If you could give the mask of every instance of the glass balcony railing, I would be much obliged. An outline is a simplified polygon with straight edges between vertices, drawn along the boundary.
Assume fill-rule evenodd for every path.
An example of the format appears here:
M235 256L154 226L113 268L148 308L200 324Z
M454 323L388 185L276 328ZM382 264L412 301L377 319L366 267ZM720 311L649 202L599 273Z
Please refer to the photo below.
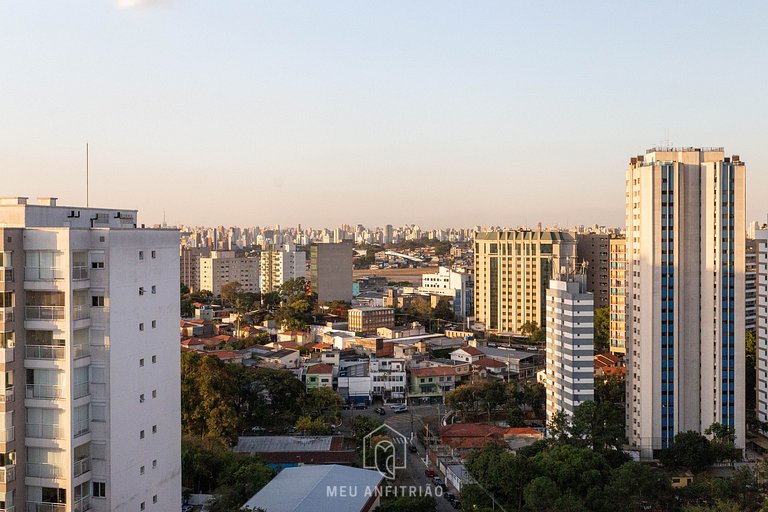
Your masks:
M3 508L0 507L0 512L15 512L16 510L15 506L11 506L7 505Z
M90 318L90 309L91 309L89 305L74 305L73 308L73 320L79 320L86 319Z
M0 282L14 282L14 273L13 268L7 267L0 267Z
M66 471L64 467L48 463L37 463L28 461L25 465L26 469L26 476L32 477L53 479L60 478L64 478Z
M74 477L77 477L91 470L91 460L89 456L85 458L81 459L74 462Z
M5 322L14 322L14 309L10 307L0 308L0 323Z
M64 306L39 306L27 305L25 308L25 320L64 320L66 311Z
M84 397L90 394L89 389L89 382L84 382L82 383L75 383L73 387L73 399L76 399Z
M88 279L88 266L73 266L72 271L72 280L78 281L79 280L84 280Z
M26 437L42 439L64 439L65 435L65 431L63 427L59 425L55 425L31 423L27 423L25 428L26 432Z
M73 426L73 437L76 438L86 434L90 432L89 425L90 427L90 420L83 420L85 421L75 422Z
M91 355L90 354L90 345L73 345L73 359L77 359Z
M76 500L73 504L72 512L86 512L91 510L91 496L86 496Z
M25 350L25 355L27 359L32 359L55 360L65 359L66 355L66 347L62 346L42 345L26 345Z
M1 394L0 395L0 402L13 402L15 397L14 396L14 386L10 386L5 388L5 392Z
M46 385L26 384L26 398L33 399L58 399L63 398L63 391L62 387L55 385Z
M12 426L5 429L0 430L0 442L5 443L12 442L15 438L15 428L16 427Z
M25 512L66 512L66 504L60 503L37 502L33 502L27 501L26 505ZM89 509L80 509L84 511Z
M16 469L16 465L9 465L5 466L0 466L0 483L4 483L7 484L15 480Z
M65 278L67 276L63 268L44 267L25 267L25 280L30 281L39 281L60 280Z

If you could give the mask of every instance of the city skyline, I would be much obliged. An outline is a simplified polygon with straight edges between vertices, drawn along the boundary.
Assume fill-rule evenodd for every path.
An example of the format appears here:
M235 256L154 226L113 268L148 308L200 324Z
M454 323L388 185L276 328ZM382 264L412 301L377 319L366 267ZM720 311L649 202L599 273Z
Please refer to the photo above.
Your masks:
M759 3L696 5L651 3L636 7L558 4L557 8L492 2L471 9L459 2L425 2L396 5L302 2L289 6L259 2L213 6L191 1L138 2L126 0L75 5L4 2L0 7L0 43L9 72L1 77L0 167L4 172L5 195L59 195L62 204L85 204L85 142L90 144L91 206L122 205L139 208L148 224L160 223L165 209L169 223L266 224L414 223L428 227L447 225L622 224L625 157L660 144L728 147L756 170L767 167L768 151L760 142L767 106L758 86L765 78L762 66L768 44L759 22L767 7ZM628 30L658 16L663 4L664 18L684 17L673 38L628 38ZM750 177L747 218L765 219L758 191L768 189L768 176L757 171ZM725 19L739 22L728 38L708 38L701 35ZM350 215L350 203L335 199L342 193L362 199L367 206ZM738 70L739 80L711 80L718 69ZM394 198L408 208L391 208Z

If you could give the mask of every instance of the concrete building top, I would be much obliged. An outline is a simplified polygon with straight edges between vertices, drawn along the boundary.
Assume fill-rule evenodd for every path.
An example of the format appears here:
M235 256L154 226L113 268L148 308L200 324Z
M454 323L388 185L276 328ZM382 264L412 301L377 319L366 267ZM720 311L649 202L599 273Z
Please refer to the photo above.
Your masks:
M6 227L45 228L75 228L84 229L99 228L122 229L134 229L138 227L137 210L129 209L98 208L71 206L58 206L56 197L43 197L37 198L37 204L30 204L27 197L0 197L0 226Z

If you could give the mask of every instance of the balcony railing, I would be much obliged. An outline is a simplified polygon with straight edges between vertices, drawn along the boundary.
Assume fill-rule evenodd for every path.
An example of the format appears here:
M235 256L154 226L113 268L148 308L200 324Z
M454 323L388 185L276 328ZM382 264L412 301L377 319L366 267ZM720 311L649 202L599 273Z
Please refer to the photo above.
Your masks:
M90 354L90 345L73 345L73 359L77 359L91 355Z
M91 470L91 460L89 456L85 458L81 459L74 462L74 477L77 477Z
M16 509L15 506L10 506L6 505L5 508L0 508L0 512L15 512Z
M30 281L41 281L60 280L65 278L65 272L63 268L41 267L25 267L25 280Z
M13 402L15 397L14 394L14 386L10 386L5 388L5 392L4 394L0 394L0 402L4 403L9 402Z
M55 385L44 385L26 384L26 398L35 399L58 399L63 398L63 391L62 387Z
M5 443L14 441L15 437L15 428L16 427L12 426L7 428L0 431L0 442Z
M37 306L27 305L25 308L25 316L26 320L61 320L65 318L65 306Z
M6 267L2 267L1 269L0 267L0 282L13 282L14 280L14 273L13 268Z
M4 483L7 484L15 480L16 469L15 465L8 465L0 467L0 483Z
M72 280L83 280L88 279L88 266L72 266Z
M12 347L0 347L0 363L9 363L14 361L14 350L16 350Z
M81 398L90 394L89 389L89 382L84 382L82 383L75 383L73 387L73 399Z
M89 425L90 427L90 421L88 420L78 422L74 423L73 428L73 437L76 438L82 435L84 435L90 432Z
M66 356L66 347L62 346L42 345L26 345L26 359L36 359L51 360L64 359Z
M52 479L65 477L66 471L64 467L53 464L45 463L26 462L25 466L26 468L26 476L41 478L47 478Z
M55 425L31 423L26 423L26 436L30 438L47 439L64 439L65 435L65 431L63 427L59 425Z
M72 512L86 512L91 510L91 502L90 504L91 496L86 496L76 500L73 504Z
M89 305L74 305L73 308L73 320L79 320L86 319L90 318L90 309L91 309Z
M10 307L0 308L0 322L14 322L14 309Z
M33 502L27 501L26 506L25 512L66 512L66 504L58 503L37 502ZM80 509L83 510L88 510L86 509Z

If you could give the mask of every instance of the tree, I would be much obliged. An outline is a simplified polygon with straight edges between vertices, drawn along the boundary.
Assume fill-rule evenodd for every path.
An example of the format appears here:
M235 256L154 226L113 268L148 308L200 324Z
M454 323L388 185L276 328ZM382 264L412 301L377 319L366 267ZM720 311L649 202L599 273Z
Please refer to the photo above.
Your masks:
M424 323L430 318L432 310L430 301L421 297L416 297L410 301L407 310L409 316Z
M216 490L216 496L208 508L210 512L233 512L240 511L240 507L270 481L275 472L256 457L236 453L230 460L221 477L221 485Z
M302 410L303 414L313 419L320 418L329 423L337 423L340 417L343 400L333 389L325 387L311 389L307 392L302 403Z
M221 287L220 296L223 302L230 305L234 305L235 301L242 291L242 287L240 283L235 281L225 283Z
M585 401L575 408L569 431L571 438L578 443L582 441L587 446L599 451L609 449L620 450L625 441L624 416L623 410L608 402Z
M437 507L437 502L433 496L402 496L389 500L382 501L381 505L376 508L376 512L434 512Z
M625 390L626 383L625 378L615 375L610 375L600 378L596 377L594 391L595 401L600 402L606 402L619 405L623 405L626 399Z
M434 318L439 319L446 321L455 321L455 316L451 302L448 297L441 297L436 305L432 314Z
M594 310L594 326L595 330L594 337L594 341L595 349L599 352L604 352L610 349L610 311L609 306L602 306Z
M534 479L525 487L524 494L524 499L527 506L533 510L545 512L558 510L557 503L560 496L560 492L556 484L549 478L545 476L541 476Z
M705 435L713 437L710 443L713 456L716 461L732 460L737 457L735 447L735 427L718 423L713 423L704 431Z
M612 497L613 506L620 511L630 512L641 509L644 504L659 504L668 500L671 489L670 481L664 474L650 467L634 461L628 461L612 472L610 481L605 494Z
M715 460L712 448L708 439L697 432L692 431L678 433L675 437L672 446L661 451L659 457L660 462L667 467L683 467L688 469L694 473L698 473L712 464Z
M302 416L297 419L295 426L296 430L306 435L326 435L331 433L331 428L322 417L313 418L309 416Z

